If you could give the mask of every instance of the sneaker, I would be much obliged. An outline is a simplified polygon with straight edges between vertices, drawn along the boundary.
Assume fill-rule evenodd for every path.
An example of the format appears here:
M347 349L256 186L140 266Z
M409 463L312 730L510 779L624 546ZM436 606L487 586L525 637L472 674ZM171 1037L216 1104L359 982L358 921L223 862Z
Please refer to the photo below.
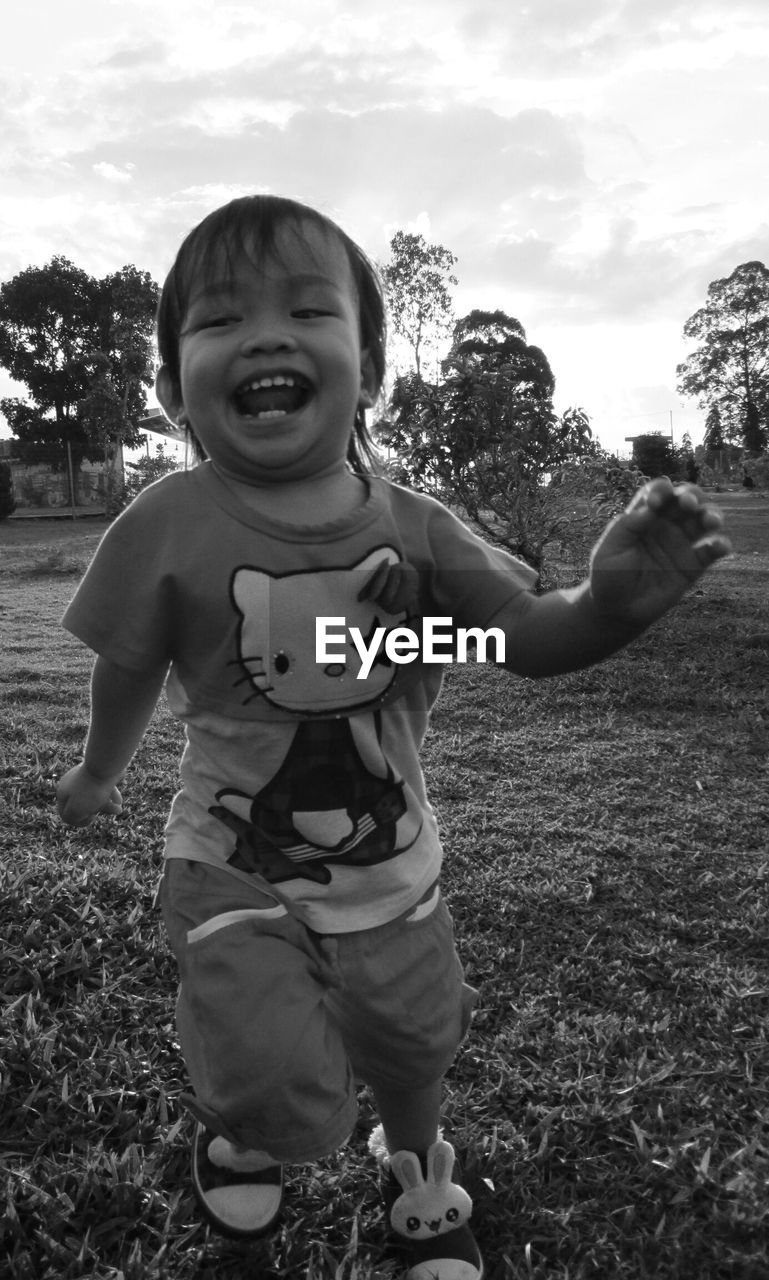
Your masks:
M195 1196L206 1218L216 1230L223 1234L241 1238L255 1238L267 1232L277 1220L281 1208L283 1195L283 1166L277 1163L253 1172L248 1169L248 1154L233 1153L230 1144L198 1122L193 1140L192 1159L192 1179ZM219 1160L226 1160L229 1150L240 1168L227 1167Z
M482 1257L469 1224L472 1208L471 1198L455 1177L455 1154L452 1145L440 1139L428 1149L425 1170L416 1153L405 1151L379 1157L388 1175L384 1188L385 1204L397 1244L403 1251L407 1268L404 1280L482 1280L484 1269Z

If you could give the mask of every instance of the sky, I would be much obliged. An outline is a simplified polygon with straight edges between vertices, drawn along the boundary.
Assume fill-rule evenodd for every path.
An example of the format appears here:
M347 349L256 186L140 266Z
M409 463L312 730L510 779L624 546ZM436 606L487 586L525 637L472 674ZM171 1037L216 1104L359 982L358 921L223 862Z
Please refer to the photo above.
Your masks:
M330 214L380 263L396 230L416 231L457 255L456 315L478 308L504 310L522 322L530 342L544 349L556 377L556 407L581 406L604 447L627 453L626 436L657 430L701 440L705 413L676 392L676 366L688 353L683 324L706 300L708 285L749 260L769 261L769 6L765 0L412 0L246 0L27 0L4 15L0 86L0 282L59 253L96 276L132 263L162 282L184 234L211 210L235 196L261 190L296 197ZM0 395L20 394L0 370Z

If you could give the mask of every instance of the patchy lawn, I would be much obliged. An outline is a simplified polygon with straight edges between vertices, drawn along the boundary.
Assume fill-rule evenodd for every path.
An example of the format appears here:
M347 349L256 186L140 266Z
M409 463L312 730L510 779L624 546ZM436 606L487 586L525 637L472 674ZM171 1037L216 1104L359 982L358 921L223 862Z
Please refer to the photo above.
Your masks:
M490 1280L765 1280L769 1275L769 802L769 500L759 494L718 494L737 551L642 641L597 669L533 685L485 667L450 668L424 756L447 850L446 887L469 977L482 993L474 1029L448 1080L444 1126L465 1159ZM152 906L166 809L176 783L180 733L162 706L128 775L124 817L75 832L59 825L53 809L53 780L77 758L86 726L89 655L58 627L58 619L104 525L51 521L0 524L0 665L5 697L0 742L3 968L2 1164L7 1190L2 1246L13 1280L238 1280L245 1276L379 1280L399 1274L385 1243L383 1217L365 1141L374 1118L368 1093L361 1094L361 1121L348 1148L314 1168L297 1170L281 1228L262 1245L237 1245L210 1234L196 1215L187 1177L189 1123L176 1102L185 1080L172 1022L176 975Z

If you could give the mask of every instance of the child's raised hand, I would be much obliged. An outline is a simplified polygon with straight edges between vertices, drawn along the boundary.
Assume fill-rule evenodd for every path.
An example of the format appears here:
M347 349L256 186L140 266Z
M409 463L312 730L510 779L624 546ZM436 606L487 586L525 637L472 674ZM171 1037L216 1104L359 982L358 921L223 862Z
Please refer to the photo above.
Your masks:
M59 814L63 822L70 826L81 827L88 825L97 814L116 815L122 812L122 796L113 780L106 781L95 778L83 763L69 770L60 780L57 787L57 803Z
M597 611L614 621L642 629L662 616L713 563L731 552L731 544L722 532L723 522L720 513L706 502L702 490L691 484L673 485L667 477L652 481L639 490L624 513L610 523L593 550L590 571L591 594Z

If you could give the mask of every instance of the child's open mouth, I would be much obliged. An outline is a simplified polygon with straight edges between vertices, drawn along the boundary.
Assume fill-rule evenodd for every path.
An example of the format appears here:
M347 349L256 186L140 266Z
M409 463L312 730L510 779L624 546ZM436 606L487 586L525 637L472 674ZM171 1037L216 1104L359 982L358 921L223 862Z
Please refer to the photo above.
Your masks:
M296 374L274 374L253 379L239 387L234 394L234 401L239 414L260 419L282 417L295 412L302 408L309 398L311 389L305 379Z

